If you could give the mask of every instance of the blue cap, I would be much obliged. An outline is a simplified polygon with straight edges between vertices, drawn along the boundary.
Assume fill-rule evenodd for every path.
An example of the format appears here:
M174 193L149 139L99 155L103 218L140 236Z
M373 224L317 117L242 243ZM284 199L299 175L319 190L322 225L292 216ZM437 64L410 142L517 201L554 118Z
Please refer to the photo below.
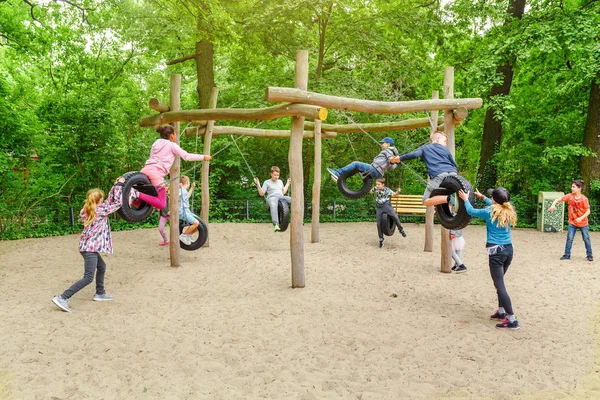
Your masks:
M390 137L386 137L380 141L378 142L381 143L387 143L391 145L392 147L394 144L394 140Z

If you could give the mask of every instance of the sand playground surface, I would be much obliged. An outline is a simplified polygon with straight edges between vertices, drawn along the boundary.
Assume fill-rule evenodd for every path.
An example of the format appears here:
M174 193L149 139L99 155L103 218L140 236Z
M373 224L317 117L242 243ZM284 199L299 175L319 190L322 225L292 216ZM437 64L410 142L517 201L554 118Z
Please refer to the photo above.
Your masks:
M181 254L182 268L170 268L168 248L160 247L157 228L113 233L115 254L107 259L106 290L116 298L111 302L93 302L93 283L71 298L72 313L62 312L50 301L83 275L83 261L77 250L79 235L0 242L0 399L414 399L600 399L600 233L590 234L598 260L587 263L581 235L576 236L571 261L560 261L567 233L542 233L529 229L514 230L515 259L505 279L521 330L498 330L489 318L497 304L485 253L485 226L471 226L463 231L467 244L463 259L468 271L462 274L440 273L440 227L435 227L434 253L423 253L424 225L406 224L407 239L397 234L387 239L384 249L378 248L375 223L321 223L320 243L310 244L310 223L304 226L306 288L292 289L288 232L273 234L271 224L223 224L210 225L210 247Z

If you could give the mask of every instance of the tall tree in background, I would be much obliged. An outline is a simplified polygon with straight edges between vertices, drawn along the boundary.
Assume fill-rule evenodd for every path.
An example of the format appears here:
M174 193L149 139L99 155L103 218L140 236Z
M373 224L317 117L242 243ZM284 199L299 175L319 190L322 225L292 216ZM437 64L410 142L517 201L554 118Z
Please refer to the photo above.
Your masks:
M493 86L490 92L490 100L496 104L490 106L487 110L484 124L477 180L479 186L483 188L488 188L495 187L497 179L497 166L494 162L494 156L500 149L502 137L502 120L498 118L498 108L501 103L500 97L508 95L512 84L513 77L514 57L508 56L504 64L497 67L496 74L500 77L501 81ZM521 19L524 13L526 0L511 0L507 10L507 17L504 25L509 25L513 19Z
M583 142L584 146L591 150L595 153L595 157L590 156L581 158L581 166L582 176L585 182L587 191L589 191L591 181L600 179L600 83L600 70L591 83L588 110Z

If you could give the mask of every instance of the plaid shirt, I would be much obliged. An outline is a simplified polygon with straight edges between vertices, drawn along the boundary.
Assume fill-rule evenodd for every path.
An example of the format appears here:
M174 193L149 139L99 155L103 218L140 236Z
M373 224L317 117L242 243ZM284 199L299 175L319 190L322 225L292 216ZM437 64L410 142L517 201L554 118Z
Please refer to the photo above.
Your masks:
M111 232L108 215L118 210L122 204L122 185L114 185L111 189L106 200L95 208L97 215L90 225L85 226L81 234L81 238L79 244L79 252L96 252L108 254L113 253ZM80 221L84 222L88 218L83 209L80 212Z
M380 190L375 187L373 187L371 191L374 194L376 203L377 206L381 206L390 201L391 196L395 193L392 190L387 187L384 187L384 188Z

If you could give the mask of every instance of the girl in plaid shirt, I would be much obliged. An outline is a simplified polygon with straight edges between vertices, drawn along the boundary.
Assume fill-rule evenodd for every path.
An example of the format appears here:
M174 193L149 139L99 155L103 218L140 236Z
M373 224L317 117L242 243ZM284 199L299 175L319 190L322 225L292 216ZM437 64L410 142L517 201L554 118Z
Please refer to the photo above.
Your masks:
M88 191L86 201L80 213L80 220L84 225L79 244L79 250L84 260L84 276L61 294L56 296L52 299L53 303L66 312L72 311L68 304L69 299L80 290L91 283L96 275L96 293L93 298L94 301L110 301L114 298L106 293L104 287L104 277L106 269L106 265L99 253L113 254L112 240L108 215L118 210L122 203L122 192L124 179L119 177L110 191L108 197L103 203L104 193L99 189L92 189Z

